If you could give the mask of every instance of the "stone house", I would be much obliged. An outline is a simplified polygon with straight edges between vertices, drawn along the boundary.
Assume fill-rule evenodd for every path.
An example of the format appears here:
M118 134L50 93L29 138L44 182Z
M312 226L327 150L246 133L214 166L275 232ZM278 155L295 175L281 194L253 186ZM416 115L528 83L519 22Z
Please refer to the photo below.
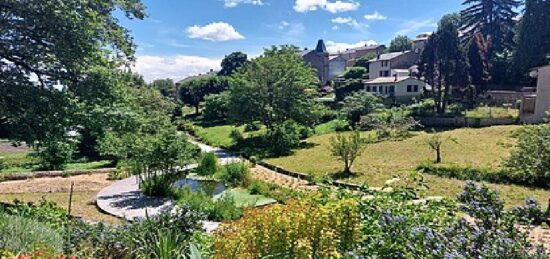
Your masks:
M390 77L379 77L375 79L364 80L363 83L365 91L381 96L385 99L394 102L410 102L413 98L419 99L423 94L427 86L425 82L416 78L408 76L401 76L397 75Z
M396 52L381 54L376 58L369 61L369 79L375 79L381 77L392 77L392 70L401 69L409 69L418 63L420 56L421 55L413 51L405 51L403 52Z
M546 117L546 113L550 108L550 65L534 68L531 73L531 76L537 78L537 86L535 91L531 92L524 92L522 99L520 110L520 121L526 123L539 123L543 122Z
M365 46L349 49L343 52L337 54L343 57L347 62L346 67L350 67L354 65L356 59L366 56L370 54L377 56L383 53L386 48L385 45L365 45Z
M328 80L331 81L335 78L343 74L344 74L345 70L347 66L347 60L345 59L340 55L330 55L329 58L329 71Z
M329 54L326 48L325 44L323 40L319 40L315 49L313 50L305 50L300 53L304 61L309 65L316 70L317 75L320 81L323 86L328 84L329 78Z

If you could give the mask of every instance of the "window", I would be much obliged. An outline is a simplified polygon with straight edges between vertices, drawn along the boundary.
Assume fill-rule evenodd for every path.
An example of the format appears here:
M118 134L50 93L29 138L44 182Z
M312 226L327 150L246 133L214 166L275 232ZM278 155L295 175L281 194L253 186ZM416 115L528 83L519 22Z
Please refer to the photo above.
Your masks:
M418 85L414 85L414 90L413 88L414 92L418 92L419 90Z
M412 87L413 89L412 85L407 85L407 92L412 92Z
M381 67L388 67L389 65L389 61L388 60L384 60L382 61L381 62Z
M389 86L389 91L388 92L392 94L395 93L395 87L396 86L393 85Z
M371 91L371 87L370 86L366 86L366 91L369 92Z
M383 86L379 86L379 93L381 93L382 95L383 91Z
M379 74L380 77L388 77L389 75L389 71L380 71Z

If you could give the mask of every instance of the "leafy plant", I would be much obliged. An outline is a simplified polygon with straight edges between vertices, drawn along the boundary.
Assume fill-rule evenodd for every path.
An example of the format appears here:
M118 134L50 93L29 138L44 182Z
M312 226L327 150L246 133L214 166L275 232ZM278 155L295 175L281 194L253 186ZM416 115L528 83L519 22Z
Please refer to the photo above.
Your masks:
M27 218L20 216L12 215L8 215L0 213L0 251L5 250L15 254L32 254L36 251L41 251L53 255L61 254L63 250L63 246L64 240L59 232L46 225L31 218Z
M56 230L60 230L69 222L69 217L67 213L64 209L60 208L54 203L49 201L43 200L38 203L25 203L16 199L13 204L5 205L0 204L0 213L5 213L11 215L18 216L35 220L44 224L46 224Z
M216 199L208 204L203 204L206 208L206 213L209 220L220 221L235 220L242 217L243 213L242 209L237 207L236 203L232 195L226 194L222 194L222 196Z
M344 98L342 105L341 111L347 119L349 123L352 127L359 123L362 116L365 116L373 112L378 109L383 107L381 99L368 92L363 91L359 91L349 95Z
M0 157L0 171L6 169L8 167L5 161L5 157L1 156Z
M199 165L196 169L197 174L203 176L211 176L215 174L218 170L218 159L217 157L213 152L203 153L199 161Z
M441 163L442 159L441 154L441 149L443 144L447 141L451 141L457 143L456 139L455 139L451 137L444 138L441 134L438 133L433 130L431 136L428 138L427 143L431 149L435 152L435 163Z
M541 209L540 205L536 199L532 197L530 197L525 200L525 206L518 206L513 208L512 213L518 218L520 222L524 224L528 224L539 225L545 222L550 226L550 206L546 213Z
M275 125L272 129L268 131L265 137L266 143L267 141L268 148L272 154L278 156L282 155L286 155L290 153L292 148L296 147L299 144L301 136L300 130L301 128L296 122L292 121L286 121L280 125Z
M39 148L32 154L40 159L40 164L43 169L47 169L58 170L63 169L67 163L71 160L74 152L74 145L67 141L52 140L43 142Z
M367 143L365 139L361 138L360 134L357 130L346 136L340 133L335 137L331 137L330 142L330 148L332 155L338 157L344 164L344 168L343 173L345 177L351 175L351 168L356 158L365 150Z
M245 162L234 162L223 166L218 177L220 179L227 185L235 187L237 186L241 186L245 187L249 185L250 181L250 170L248 166Z

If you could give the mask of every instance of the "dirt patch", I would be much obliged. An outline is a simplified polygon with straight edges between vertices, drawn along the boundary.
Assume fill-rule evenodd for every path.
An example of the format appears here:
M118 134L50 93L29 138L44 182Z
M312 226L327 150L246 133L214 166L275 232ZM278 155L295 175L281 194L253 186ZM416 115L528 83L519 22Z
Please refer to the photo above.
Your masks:
M65 178L61 177L31 179L18 181L0 182L0 194L34 193L50 193L69 192L71 186L71 182L74 182L74 192L97 192L112 183L112 181L108 180L108 174L93 174L89 175L82 175Z
M29 150L29 147L25 144L24 144L20 146L15 146L11 144L13 143L6 141L0 141L0 153L14 153L25 152Z
M274 183L280 186L293 189L312 190L316 190L317 186L310 185L308 181L302 180L289 176L275 172L266 168L258 165L251 169L251 173L253 178L269 183Z

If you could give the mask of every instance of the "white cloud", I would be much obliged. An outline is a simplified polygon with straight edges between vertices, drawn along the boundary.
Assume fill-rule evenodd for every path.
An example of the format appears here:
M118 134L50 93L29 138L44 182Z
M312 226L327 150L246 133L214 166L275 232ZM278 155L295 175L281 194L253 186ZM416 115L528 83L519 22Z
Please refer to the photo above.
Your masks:
M349 49L366 46L369 45L375 45L379 44L376 41L372 40L364 40L366 41L361 41L354 43L340 43L332 41L328 41L327 40L326 45L328 52L333 53L341 52L346 50Z
M179 80L189 76L207 72L211 69L218 70L220 67L221 59L214 59L196 56L186 56L182 55L172 56L158 56L144 55L142 56L138 56L134 67L135 71L144 76L144 79L149 82L158 79L170 78L175 80Z
M190 38L198 38L211 41L221 41L238 40L246 38L235 30L233 26L227 23L223 22L214 22L203 26L195 25L186 29L187 33Z
M399 35L405 35L416 32L420 31L422 29L429 28L433 28L437 27L437 23L435 22L431 19L426 19L428 20L410 20L403 22L400 26L401 29L394 34Z
M224 0L224 6L230 8L238 6L240 4L245 4L260 5L264 5L264 4L263 0Z
M384 16L377 11L373 12L375 13L369 14L367 14L363 17L367 20L386 20L387 18L388 17Z
M286 21L281 21L279 25L277 27L281 30L282 30L290 26L290 23Z
M367 28L369 26L366 24L360 23L356 20L350 17L336 17L331 20L332 23L337 24L343 24L348 25L354 28L359 29ZM333 29L336 30L338 29L338 26L336 26L336 29L333 25Z
M319 9L323 9L328 11L332 13L336 13L350 11L358 9L360 5L360 3L353 1L344 1L338 0L332 2L328 0L295 0L294 10L298 12L304 12L315 11Z

